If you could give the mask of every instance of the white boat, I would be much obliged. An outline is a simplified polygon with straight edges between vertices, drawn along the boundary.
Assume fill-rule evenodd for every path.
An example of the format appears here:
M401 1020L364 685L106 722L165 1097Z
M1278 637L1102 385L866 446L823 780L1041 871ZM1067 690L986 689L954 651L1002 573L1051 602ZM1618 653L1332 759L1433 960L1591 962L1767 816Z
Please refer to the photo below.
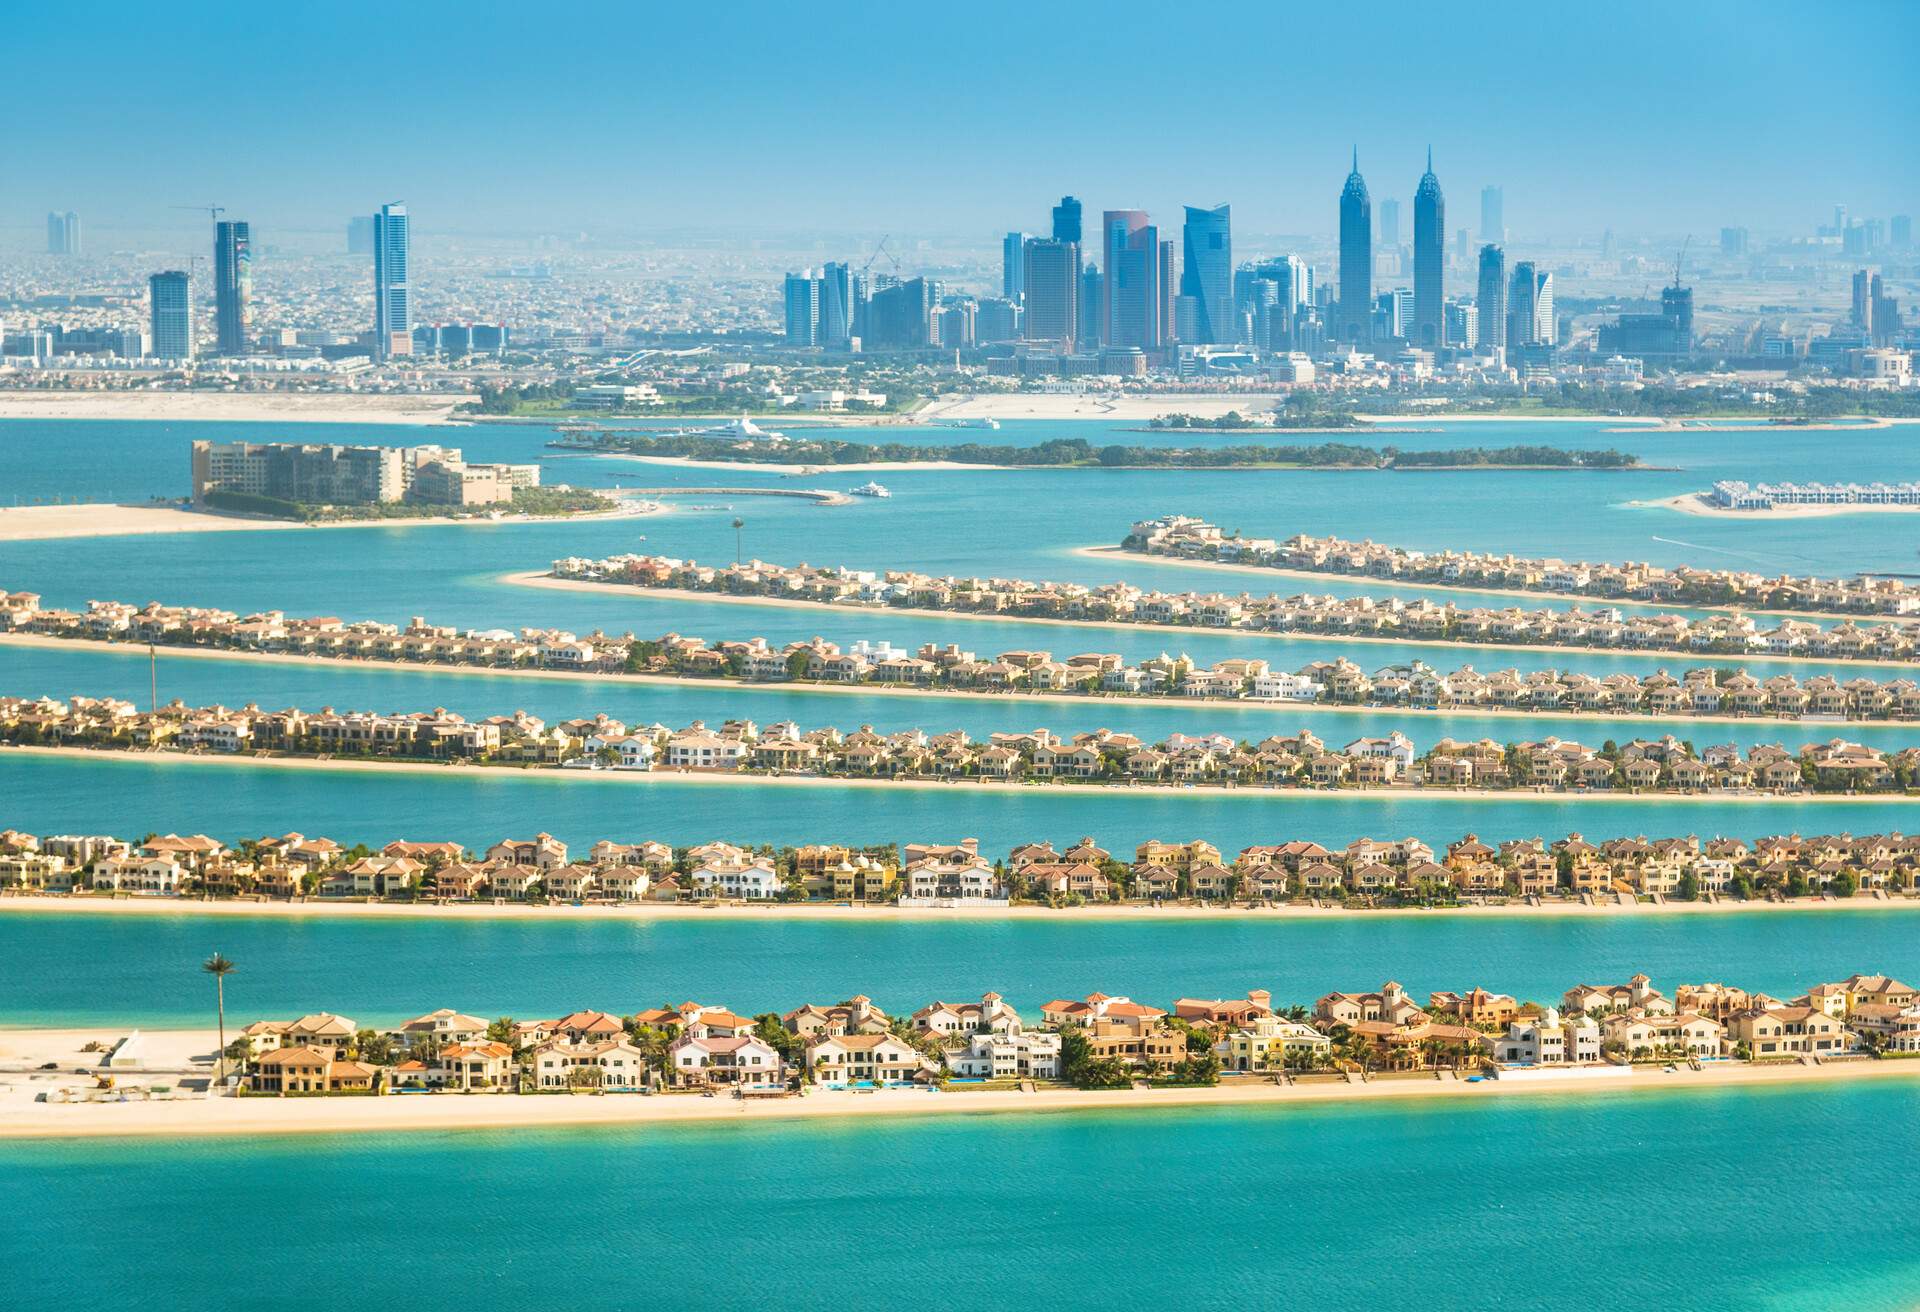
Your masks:
M718 426L695 430L690 435L698 436L727 437L765 441L778 444L787 440L783 433L763 429L744 415L737 419Z
M851 495L883 499L891 496L889 489L876 482L869 482L863 485L849 490Z

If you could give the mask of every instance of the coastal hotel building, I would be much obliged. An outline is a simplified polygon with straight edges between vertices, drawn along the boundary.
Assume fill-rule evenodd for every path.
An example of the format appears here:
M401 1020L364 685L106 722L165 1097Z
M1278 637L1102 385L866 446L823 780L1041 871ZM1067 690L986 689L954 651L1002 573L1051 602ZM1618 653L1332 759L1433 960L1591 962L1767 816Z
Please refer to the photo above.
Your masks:
M436 446L390 447L359 445L195 441L191 444L194 503L206 506L212 493L236 493L301 504L374 504L406 501L438 505L484 505L511 501L516 489L539 486L539 466L467 463L459 449Z

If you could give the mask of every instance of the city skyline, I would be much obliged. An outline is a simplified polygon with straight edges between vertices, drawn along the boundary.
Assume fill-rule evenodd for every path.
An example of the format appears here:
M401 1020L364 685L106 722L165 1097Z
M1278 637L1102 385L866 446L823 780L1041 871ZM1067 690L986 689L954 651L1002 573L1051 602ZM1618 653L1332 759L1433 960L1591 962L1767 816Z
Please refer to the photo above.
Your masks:
M913 14L904 33L962 67L976 54L1019 94L1005 110L983 98L963 124L887 91L907 76L877 60L850 88L788 87L773 72L796 51L874 35L853 15L759 12L764 37L709 63L697 15L646 15L649 78L615 76L641 19L609 8L587 18L607 39L501 30L510 20L483 10L454 29L406 11L382 16L394 57L408 68L407 131L363 141L337 131L339 110L370 89L346 53L360 31L347 17L278 15L208 42L174 15L121 10L130 40L81 54L78 34L49 12L10 19L19 97L57 97L67 108L61 133L10 141L0 224L23 243L49 210L79 212L100 230L184 227L165 207L207 194L247 214L262 233L331 228L362 208L361 195L401 195L438 233L553 231L552 196L565 195L565 231L673 231L698 216L710 233L894 229L934 238L1044 226L1024 198L1070 190L1093 206L1170 214L1201 199L1230 199L1242 232L1324 232L1323 183L1343 145L1357 140L1378 198L1409 204L1429 134L1458 195L1506 188L1506 224L1517 233L1803 228L1836 203L1860 213L1912 212L1920 167L1875 88L1898 83L1900 39L1858 41L1861 30L1920 29L1913 10L1893 5L1854 6L1845 24L1822 12L1775 14L1766 40L1743 36L1736 6L1713 4L1670 13L1642 5L1590 15L1501 5L1465 23L1406 12L1370 31L1379 62L1440 71L1530 49L1549 55L1553 112L1540 113L1542 87L1492 87L1472 118L1433 126L1421 78L1389 82L1356 104L1333 70L1307 66L1282 89L1248 88L1231 111L1291 125L1253 144L1235 131L1195 131L1189 118L1146 103L1111 108L1100 132L1075 128L1085 89L1040 77L1045 34L1100 54L1105 77L1147 76L1155 63L1178 69L1206 34L1174 30L1139 50L1065 20L1022 15L1029 41L1005 43L1003 26L979 15ZM177 61L186 84L226 87L222 102L187 95L155 103L143 134L119 133L108 104L74 96L55 71L87 66L103 77L152 58ZM1730 125L1738 107L1842 65L1849 77L1822 81L1823 114L1769 116L1764 134ZM1246 38L1329 44L1345 26L1338 17L1240 10L1227 16ZM232 151L219 119L231 97L271 104L272 152ZM331 72L289 89L272 82L270 53L294 41ZM1058 112L1068 150L997 130ZM583 117L645 128L615 147L576 130ZM1637 14L1659 20L1660 48L1623 45ZM516 80L504 94L485 75L512 41ZM1714 94L1674 100L1671 46L1684 52L1680 76ZM824 159L846 151L886 167L821 168ZM745 106L711 89L736 79L756 89ZM1849 122L1849 151L1829 150L1830 124ZM92 166L76 174L71 151L84 136ZM1566 126L1576 110L1593 126L1583 135Z

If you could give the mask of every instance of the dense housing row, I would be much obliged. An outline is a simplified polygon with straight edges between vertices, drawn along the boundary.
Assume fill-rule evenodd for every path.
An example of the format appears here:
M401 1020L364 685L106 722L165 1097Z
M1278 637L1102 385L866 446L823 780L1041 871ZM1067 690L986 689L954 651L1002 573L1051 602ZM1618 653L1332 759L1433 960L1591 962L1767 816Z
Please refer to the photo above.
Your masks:
M1155 591L1120 582L1092 586L1068 582L931 576L914 571L862 571L843 567L781 566L758 561L727 567L663 557L621 555L603 559L568 558L552 562L551 576L567 580L794 601L865 609L912 608L994 617L1168 626L1336 637L1376 637L1413 641L1731 655L1763 655L1844 660L1909 661L1920 655L1920 621L1892 621L1864 626L1847 619L1828 628L1800 619L1782 619L1766 628L1746 614L1722 613L1703 617L1669 613L1630 615L1608 606L1564 610L1475 607L1393 597L1327 597Z
M581 856L550 834L498 841L477 853L447 840L395 840L377 850L295 832L227 844L206 834L149 835L135 842L104 835L42 835L0 830L0 892L436 902L490 900L611 904L692 900L988 905L1201 902L1227 906L1291 901L1420 904L1508 899L1611 900L1883 895L1920 889L1920 837L1891 834L1712 838L1515 839L1490 846L1471 833L1437 850L1419 838L1361 839L1331 849L1309 839L1250 845L1231 857L1205 840L1141 842L1128 861L1085 836L1062 851L1046 840L1024 842L991 862L975 839L866 846L824 843L779 848L715 841L680 848L658 841L597 841Z
M1670 999L1639 973L1622 984L1573 984L1554 1005L1526 1002L1481 988L1430 994L1424 1007L1395 980L1373 991L1328 993L1310 1005L1276 1006L1269 990L1256 989L1239 999L1178 998L1167 1009L1104 993L1046 1002L1035 1025L996 992L972 1001L933 1000L907 1016L891 1016L866 996L747 1017L722 1006L689 1002L621 1015L588 1009L548 1020L484 1019L442 1007L385 1032L327 1012L248 1024L226 1053L241 1066L246 1091L271 1095L404 1091L516 1094L730 1090L744 1096L776 1096L825 1088L946 1085L954 1081L1123 1087L1139 1082L1187 1085L1393 1071L1470 1071L1508 1078L1526 1072L1642 1062L1792 1061L1920 1054L1920 1010L1913 987L1886 976L1858 974L1818 986L1789 1001L1721 983L1681 985Z
M1799 747L1718 745L1699 750L1673 736L1591 746L1556 737L1514 742L1440 740L1423 751L1400 731L1332 747L1308 730L1246 742L1221 733L1173 733L1156 742L1104 729L1064 737L1044 728L974 738L964 731L804 729L792 720L764 726L742 718L711 729L705 724L631 726L603 714L552 725L523 711L473 720L444 709L392 713L186 705L178 701L147 711L115 698L0 698L0 743L20 745L447 761L532 767L805 776L891 781L926 780L1162 787L1221 786L1278 789L1346 788L1759 793L1903 793L1920 781L1920 746L1886 751L1838 738Z
M1763 608L1847 614L1920 615L1920 587L1899 578L1865 576L1835 579L1684 566L1670 568L1639 562L1601 563L1455 550L1428 551L1300 534L1286 540L1241 537L1193 516L1173 515L1134 523L1122 546L1135 551L1343 576L1357 575L1394 581L1603 597L1632 601Z
M0 594L0 630L67 639L149 642L157 645L502 669L540 668L599 674L650 673L680 677L977 692L1120 696L1433 710L1489 710L1664 717L1716 716L1878 720L1920 719L1920 681L1777 674L1763 679L1744 671L1707 667L1649 676L1513 669L1484 673L1468 665L1445 673L1418 661L1367 670L1345 656L1285 671L1260 658L1234 657L1204 667L1187 657L1159 656L1132 663L1117 653L1085 652L1058 659L1048 650L1008 650L985 659L954 644L923 644L915 653L881 642L832 643L820 638L774 645L759 637L715 642L670 632L653 639L549 629L465 631L415 618L405 625L324 617L294 618L277 611L242 614L209 608L90 601L83 611L43 608L37 593Z

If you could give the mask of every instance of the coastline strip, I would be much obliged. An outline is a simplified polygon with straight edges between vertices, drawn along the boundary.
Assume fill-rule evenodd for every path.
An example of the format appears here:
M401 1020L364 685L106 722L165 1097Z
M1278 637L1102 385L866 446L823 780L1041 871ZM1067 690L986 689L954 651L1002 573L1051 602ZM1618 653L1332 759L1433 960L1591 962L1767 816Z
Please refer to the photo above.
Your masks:
M332 916L375 919L540 920L573 924L594 921L699 920L753 924L765 921L931 921L1012 920L1092 922L1263 920L1316 922L1362 918L1573 919L1775 913L1920 912L1918 897L1723 901L1608 902L1477 903L1441 906L1312 906L1299 904L1212 906L1172 903L1097 903L1059 908L1030 903L993 907L954 906L936 907L873 903L628 902L605 904L482 902L423 903L328 900L289 901L127 896L37 894L0 894L0 916L81 915L299 919Z
M1915 797L1905 794L1553 791L1403 787L1332 788L1124 783L1018 782L958 776L902 779L831 775L767 774L735 771L703 773L681 770L591 770L509 765L493 766L370 759L341 760L308 757L205 754L168 751L0 744L0 761L11 755L131 763L399 774L410 773L449 777L534 778L578 783L657 784L678 782L708 786L762 785L780 787L958 791L990 794L1203 797L1245 797L1271 804L1292 799L1370 804L1384 800L1432 799L1454 802L1527 802L1563 806L1573 803L1649 805L1726 804L1790 808L1798 806L1835 804L1854 806L1914 805Z
M1150 632L1288 641L1452 648L1498 652L1565 653L1661 657L1692 661L1766 662L1851 670L1876 668L1903 669L1920 667L1920 660L1829 658L1768 653L1711 653L1659 648L1579 646L1533 643L1474 642L1418 635L1392 636L1323 633L1309 630L1278 630L1081 619L913 607L864 605L559 578L538 570L511 572L497 576L499 581L510 585L590 592L660 600L856 613L871 616L903 615L942 620L1075 627L1121 632Z
M331 669L513 679L539 679L738 692L901 697L922 700L984 701L1012 705L1106 706L1287 712L1372 716L1401 714L1432 718L1492 718L1639 725L1799 725L1851 730L1912 724L1898 719L1811 720L1780 716L1689 715L1663 716L1556 709L1535 711L1500 707L1429 707L1343 704L1243 698L1073 694L1046 691L1007 693L951 687L931 688L878 684L844 684L815 681L772 681L624 672L603 673L549 668L505 668L453 663L448 664L156 644L157 656L203 660L315 666ZM71 649L145 660L145 643L0 631L0 645L52 650Z
M182 1135L271 1135L556 1127L643 1126L689 1123L798 1121L823 1117L1136 1111L1232 1107L1279 1108L1442 1098L1447 1100L1698 1091L1739 1087L1804 1087L1920 1077L1920 1059L1756 1067L1719 1062L1701 1071L1636 1068L1628 1076L1570 1074L1559 1080L1467 1083L1460 1080L1375 1078L1364 1083L1244 1084L1162 1089L939 1092L890 1089L867 1094L819 1090L805 1097L758 1102L692 1095L402 1095L281 1099L267 1096L98 1105L27 1103L0 1119L0 1139L56 1139Z
M1390 589L1404 588L1447 593L1507 597L1538 601L1557 599L1607 606L1663 611L1698 611L1808 619L1883 622L1901 617L1887 615L1748 607L1719 604L1668 602L1609 597L1598 594L1448 584L1417 580L1383 578L1373 575L1244 564L1130 550L1119 546L1091 545L1069 549L1072 555L1109 562L1128 561L1259 576L1272 576L1322 583L1370 584ZM1584 650L1633 652L1641 649L1614 648L1578 648ZM1861 663L1848 659L1847 665Z

